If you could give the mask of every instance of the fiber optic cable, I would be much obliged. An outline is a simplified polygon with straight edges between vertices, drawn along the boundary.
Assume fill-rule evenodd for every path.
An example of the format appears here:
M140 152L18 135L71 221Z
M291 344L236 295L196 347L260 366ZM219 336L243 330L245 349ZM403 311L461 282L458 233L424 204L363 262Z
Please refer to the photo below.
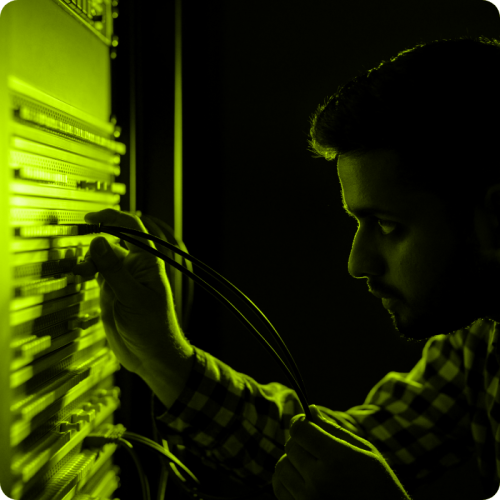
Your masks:
M306 395L305 385L295 362L290 352L276 330L267 318L253 302L244 294L221 275L199 260L166 241L144 232L119 226L105 226L101 224L79 225L79 234L90 234L102 232L107 233L134 244L160 258L188 276L204 288L232 312L247 329L252 328L257 334L257 339L264 347L268 349L285 370L285 374L296 391L308 420L313 421ZM221 293L195 274L191 272L173 260L164 255L155 249L148 246L134 238L122 233L127 233L147 239L164 246L187 259L196 263L204 270L248 303L256 313L260 314L273 331L269 330L282 353L289 362L295 375L294 376L287 365L260 333L236 307L225 297ZM250 330L254 336L256 335Z

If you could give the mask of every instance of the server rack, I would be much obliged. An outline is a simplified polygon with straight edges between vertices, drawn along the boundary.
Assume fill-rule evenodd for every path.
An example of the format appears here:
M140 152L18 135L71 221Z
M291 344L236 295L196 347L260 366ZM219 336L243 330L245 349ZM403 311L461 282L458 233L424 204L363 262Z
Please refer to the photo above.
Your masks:
M120 209L120 197L126 194L127 184L115 181L120 175L120 159L126 152L125 144L118 142L119 128L111 115L110 57L117 40L113 33L113 16L118 0L16 0L5 7L0 18L0 389L0 485L4 493L13 499L36 500L72 498L77 493L110 497L119 485L119 468L113 464L114 443L98 449L84 449L82 440L94 429L114 422L113 413L120 405L120 388L114 384L114 374L121 366L108 346L100 317L98 283L94 278L85 280L67 273L67 262L82 261L93 236L78 236L75 225L84 223L84 213L110 208Z

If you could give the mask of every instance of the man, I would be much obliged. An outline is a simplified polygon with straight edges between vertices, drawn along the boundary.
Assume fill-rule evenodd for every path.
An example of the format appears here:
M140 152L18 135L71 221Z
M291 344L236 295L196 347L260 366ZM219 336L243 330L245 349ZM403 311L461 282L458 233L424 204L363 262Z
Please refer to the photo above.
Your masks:
M499 358L495 347L498 337L498 290L493 286L500 274L499 218L500 208L496 196L500 185L492 185L484 194L484 204L474 208L471 228L453 223L439 197L400 184L397 168L401 160L393 150L379 149L360 156L348 155L339 157L338 170L344 207L359 221L349 260L349 273L356 278L366 278L371 292L391 299L382 299L403 339L428 340L421 360L409 374L390 373L374 387L362 405L343 412L313 408L313 422L299 420L303 410L294 391L278 383L263 385L188 343L177 323L171 290L164 269L157 258L127 242L128 251L101 238L94 239L85 263L77 266L73 272L86 275L99 271L102 317L109 343L122 365L144 378L165 408L157 418L160 431L170 442L183 443L195 454L251 486L272 482L274 494L280 500L295 500L323 498L358 498L409 499L406 489L422 484L477 452L485 490L490 495L498 489L498 478L494 463L495 399ZM87 222L126 226L146 231L139 219L110 209L86 216ZM97 242L104 241L105 254L97 254Z

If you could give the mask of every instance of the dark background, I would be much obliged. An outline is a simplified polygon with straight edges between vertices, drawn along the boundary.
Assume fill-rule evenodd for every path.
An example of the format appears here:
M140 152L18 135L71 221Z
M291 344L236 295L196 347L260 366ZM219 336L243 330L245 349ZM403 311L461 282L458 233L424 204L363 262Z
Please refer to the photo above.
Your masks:
M184 241L190 253L226 277L256 303L275 326L297 362L312 403L341 411L363 403L370 389L390 371L407 372L418 362L424 344L405 343L398 335L380 301L367 292L366 280L353 280L346 268L356 224L341 211L340 188L334 164L314 157L308 150L309 115L341 84L418 43L469 34L500 37L498 10L490 3L476 0L289 1L243 2L225 0L217 2L182 2L183 83ZM114 30L121 39L113 65L113 110L123 131L120 141L130 144L129 120L131 53L135 62L137 124L138 209L173 225L171 196L173 173L174 17L175 2L149 4L121 0ZM263 384L275 381L290 385L275 361L219 302L196 285L192 315L184 330L192 343ZM149 388L138 378L122 369L117 376L125 394L116 419L135 432L152 437L149 410ZM414 494L414 499L479 499L477 476L472 462L450 472L445 478ZM122 485L117 494L122 500L140 497L138 476L127 454L118 451L117 462L122 469ZM154 495L159 471L155 457L141 453L140 458L147 467ZM127 182L130 148L122 161L123 175L118 181ZM169 483L170 498L177 498L173 485ZM129 210L126 196L121 210Z

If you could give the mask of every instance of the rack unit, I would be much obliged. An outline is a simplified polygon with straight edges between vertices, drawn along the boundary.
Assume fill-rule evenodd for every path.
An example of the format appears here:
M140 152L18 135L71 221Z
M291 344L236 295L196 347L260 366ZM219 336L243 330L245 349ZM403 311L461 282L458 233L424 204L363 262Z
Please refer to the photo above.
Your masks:
M17 500L53 500L73 498L80 493L110 497L119 485L119 468L112 463L116 445L107 445L100 449L83 449L84 437L98 426L114 423L113 412L120 406L120 389L114 385L114 374L121 366L108 346L100 316L99 287L96 278L85 280L67 273L67 262L83 260L93 236L78 236L75 224L83 224L85 213L109 208L120 209L120 196L126 194L126 184L114 182L120 174L120 157L126 153L125 145L117 141L120 130L111 114L111 78L110 49L118 44L112 32L116 0L29 0L16 0L5 7L0 18L0 412L0 484L4 493Z

